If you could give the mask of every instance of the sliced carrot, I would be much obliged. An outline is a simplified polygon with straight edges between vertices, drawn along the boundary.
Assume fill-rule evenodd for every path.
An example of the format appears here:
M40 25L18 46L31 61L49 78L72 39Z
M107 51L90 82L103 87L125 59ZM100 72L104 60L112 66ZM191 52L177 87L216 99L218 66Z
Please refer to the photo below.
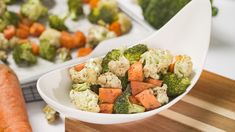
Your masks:
M73 36L74 40L74 44L76 48L84 46L86 42L86 38L83 32L79 31L77 31Z
M132 64L128 71L128 80L131 81L143 81L144 77L143 72L143 67L141 62L137 62L133 64Z
M6 29L4 29L3 34L4 32L4 37L9 40L13 37L15 36L16 32L16 30L14 26L13 25L9 25L9 27L8 25Z
M99 88L99 98L100 102L105 103L114 103L114 102L119 95L121 95L122 91L120 88Z
M152 84L156 85L154 86L160 86L158 87L162 86L163 81L162 80L158 80L150 78L148 78L147 80L146 78L146 82Z
M109 30L115 32L117 36L120 36L122 34L121 27L120 23L117 21L114 22L110 25Z
M25 26L31 27L33 23L34 22L28 19L29 18L21 17L21 22L23 25L27 25Z
M173 63L169 65L169 72L173 73L174 71L174 63Z
M91 53L93 49L91 48L79 48L77 54L78 57L82 57L87 55Z
M45 30L45 26L39 23L33 23L33 24L30 28L30 34L35 37L37 37L41 35L44 31Z
M26 43L30 43L30 40L28 39L19 39L17 43L20 44Z
M130 84L132 95L135 95L147 89L155 87L155 85L153 84L141 82L135 81L131 81Z
M100 0L90 0L89 3L91 9L95 8L98 4Z
M68 33L69 32L64 31L62 32L61 33L60 42L62 46L68 49L70 49L75 48L74 44L74 40L73 36Z
M35 43L31 43L32 47L32 50L33 54L38 55L39 53L39 46Z
M154 109L160 106L161 106L160 102L158 102L156 98L153 94L153 91L148 89L149 90L145 90L135 96L139 102L141 102L142 105L148 110Z
M16 30L16 36L20 38L24 39L28 38L29 34L29 27L28 26L21 23L19 25L18 23L18 28Z
M107 113L112 114L113 112L113 104L103 103L101 104L99 104L100 109L100 113Z
M129 101L134 104L138 104L139 106L140 102L134 97L136 96L129 96Z
M75 66L74 67L75 70L79 72L80 71L85 67L85 63L80 63L82 64L79 64Z

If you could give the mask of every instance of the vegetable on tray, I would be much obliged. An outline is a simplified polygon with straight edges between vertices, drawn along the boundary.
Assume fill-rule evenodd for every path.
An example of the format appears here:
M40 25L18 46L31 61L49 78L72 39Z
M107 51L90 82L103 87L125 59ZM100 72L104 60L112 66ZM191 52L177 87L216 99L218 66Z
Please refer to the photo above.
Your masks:
M66 17L62 18L58 17L60 16L54 15L50 15L48 18L50 27L60 31L64 31L69 29L68 28L65 24L65 21Z
M83 15L83 9L82 4L83 6L83 1L81 0L68 0L67 3L69 9L70 17L73 18L71 19L75 21L79 19L77 18L82 15Z
M56 121L56 119L57 121L59 117L59 113L53 109L53 108L48 105L46 105L43 109L44 115L45 113L45 118L47 119L48 123L52 123Z

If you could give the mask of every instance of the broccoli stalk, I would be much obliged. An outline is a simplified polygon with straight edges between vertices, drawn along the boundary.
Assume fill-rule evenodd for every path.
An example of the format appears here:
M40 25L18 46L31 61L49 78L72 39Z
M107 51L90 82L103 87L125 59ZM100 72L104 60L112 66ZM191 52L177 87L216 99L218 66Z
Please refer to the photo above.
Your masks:
M20 19L18 15L14 12L9 11L5 11L3 14L3 15L0 16L0 32L2 32L7 26L8 25L17 25L18 24Z
M55 15L50 15L49 18L49 23L50 27L56 29L60 31L67 30L68 30L67 26L65 25L65 21L66 17L65 17L61 19L59 16Z
M128 48L128 49L124 51L124 56L129 60L131 64L135 63L135 62L140 60L141 55L145 52L148 51L148 47L147 46L142 44L139 44L134 46L130 48Z
M170 97L175 97L181 94L186 91L187 88L190 84L190 79L188 77L178 78L176 74L172 73L167 73L169 74L163 75L163 83L167 85L168 89L167 90L167 95Z
M53 61L56 55L56 46L50 44L48 40L45 39L40 41L40 47L39 45L40 51L39 53L41 57L47 60L52 61Z
M42 4L40 0L28 0L28 1L24 3L21 7L20 11L22 15L28 18L33 21L37 21L39 18L44 16L47 15L48 11L48 9Z
M116 49L113 50L107 53L105 57L103 58L102 63L102 65L101 63L103 70L102 68L102 73L108 72L109 71L108 64L110 61L114 60L114 61L118 60L121 55L121 51Z
M15 61L17 65L22 66L27 66L35 64L37 62L37 58L32 52L32 47L30 43L24 43L19 45L18 45L14 48L13 53L13 58Z
M114 104L114 109L115 113L119 114L123 114L138 113L146 111L144 110L146 109L142 106L135 104L130 103L129 98L130 94L131 96L130 92L130 88L128 87L116 100Z
M83 2L82 0L68 0L68 4L67 2L68 5L70 16L72 19L73 20L75 21L79 19L77 18L83 14L83 10L82 6Z

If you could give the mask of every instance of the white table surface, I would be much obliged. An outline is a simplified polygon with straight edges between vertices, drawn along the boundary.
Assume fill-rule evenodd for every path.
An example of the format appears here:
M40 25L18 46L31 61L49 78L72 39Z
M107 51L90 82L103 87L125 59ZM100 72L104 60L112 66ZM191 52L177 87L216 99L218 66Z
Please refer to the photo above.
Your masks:
M205 69L212 72L216 73L234 80L235 78L235 22L235 1L233 0L215 0L215 5L220 8L219 9L219 13L217 17L213 18L212 29L211 42L207 58L205 65ZM27 106L30 121L34 132L46 132L44 131L53 132L63 132L65 131L64 124L62 119L57 122L54 124L48 124L42 112L42 109L45 104L45 103L41 101L41 102L28 103ZM127 2L131 8L132 6L134 11L138 14L140 14L140 10L136 7L132 5L133 3L128 1L131 1L129 0L122 0Z

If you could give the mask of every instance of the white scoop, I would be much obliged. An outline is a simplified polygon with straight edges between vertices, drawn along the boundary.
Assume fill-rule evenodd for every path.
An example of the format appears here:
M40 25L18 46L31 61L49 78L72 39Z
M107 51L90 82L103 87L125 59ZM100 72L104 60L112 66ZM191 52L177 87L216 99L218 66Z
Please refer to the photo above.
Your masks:
M188 4L174 17L163 27L155 33L146 39L140 42L148 45L148 47L155 48L160 48L167 49L176 54L186 54L192 57L194 68L194 73L191 79L192 79L191 84L184 93L173 100L167 104L157 109L141 113L133 114L110 114L94 113L82 111L79 110L74 107L69 98L69 93L71 85L71 80L68 71L68 67L56 70L46 74L39 79L37 83L37 88L39 93L46 102L55 109L67 117L76 119L87 122L101 124L111 124L128 122L146 118L158 113L163 110L166 109L174 104L178 101L186 94L190 91L197 81L202 71L206 56L209 44L210 37L211 21L211 8L209 0L193 0ZM106 42L98 46L95 50L89 57L101 56L105 54L106 52L119 47L124 43L127 47L132 45L134 43L119 42L119 45L111 44L107 40ZM80 61L76 63L82 63Z

